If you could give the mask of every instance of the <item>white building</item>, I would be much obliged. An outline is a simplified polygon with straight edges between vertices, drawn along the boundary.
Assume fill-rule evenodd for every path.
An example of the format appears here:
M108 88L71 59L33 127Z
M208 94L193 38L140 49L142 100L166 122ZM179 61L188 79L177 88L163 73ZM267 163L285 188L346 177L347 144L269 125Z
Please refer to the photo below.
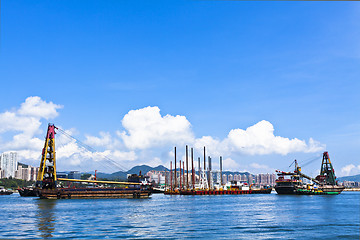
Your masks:
M165 172L163 171L156 171L152 170L147 173L146 172L146 176L147 176L151 177L149 179L150 182L154 181L155 183L160 184L160 185L165 184Z
M17 169L18 164L17 159L17 152L4 152L6 153L2 153L0 157L0 170L3 170L4 172L3 176L1 177L4 178L15 177L15 172Z

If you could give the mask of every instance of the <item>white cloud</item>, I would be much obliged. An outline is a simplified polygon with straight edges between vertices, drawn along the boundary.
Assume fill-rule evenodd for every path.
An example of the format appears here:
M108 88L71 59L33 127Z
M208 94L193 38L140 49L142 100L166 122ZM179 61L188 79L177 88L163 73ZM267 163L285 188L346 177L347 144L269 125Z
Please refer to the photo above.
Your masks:
M119 161L125 160L128 161L133 161L138 159L138 158L135 152L133 151L119 151L117 150L112 153L111 154L113 159L115 159Z
M124 117L122 121L122 124L126 131L121 134L123 140L126 146L130 149L144 149L161 146L169 144L182 144L192 142L194 138L190 123L185 116L179 116L181 115L173 116L169 115L161 116L159 107L147 107L141 109L129 111Z
M157 165L162 164L168 165L169 159L173 159L175 153L169 152L176 144L179 148L178 153L184 159L185 148L180 147L186 144L194 147L195 152L201 156L203 147L206 146L206 154L216 160L221 154L224 158L224 169L239 169L239 163L234 157L239 155L254 155L277 154L285 155L289 153L300 152L317 152L324 149L324 145L310 138L308 142L295 138L291 139L274 135L274 126L269 122L264 120L246 129L232 129L226 138L220 139L210 136L195 137L190 123L185 116L160 115L160 108L154 106L129 111L122 120L124 131L106 132L99 132L98 136L86 135L84 142L92 147L102 149L96 152L84 150L75 140L66 138L63 134L57 134L57 156L64 167L82 166L92 168L95 163L105 164L105 158L113 159L118 164L125 165L129 168L138 163ZM47 120L58 116L58 109L64 107L51 102L47 102L36 96L27 98L23 104L17 109L0 113L0 134L10 134L12 138L4 140L4 136L0 135L1 144L0 151L17 150L21 159L28 159L38 163L44 142L43 138L38 135L44 133L46 129L41 127ZM247 166L253 169L269 168L265 165L251 164ZM66 133L74 136L76 129L68 129ZM120 169L113 168L113 172ZM344 169L349 172L354 170L350 170Z
M223 160L223 169L225 170L229 170L233 171L239 169L240 165L234 160L230 158L227 158Z
M308 145L304 140L300 140L296 138L292 139L274 135L274 128L272 124L268 121L262 120L254 125L249 127L245 130L241 129L234 129L230 131L226 140L225 140L232 151L237 152L241 152L252 155L279 154L284 155L295 152L317 152L323 150L324 146L310 138Z
M40 128L42 123L41 120L53 118L58 115L57 110L58 109L63 107L50 102L43 101L40 97L28 97L18 110L6 111L4 113L0 113L0 133L8 133L13 134L11 140L3 141L0 147L0 151L18 151L20 160L23 159L29 159L38 158L40 152L44 142L39 138L34 135L45 132Z
M106 132L101 132L99 133L100 137L90 136L91 135L86 135L86 138L85 143L92 146L102 146L100 147L108 146L111 144L112 144L114 138L112 138L110 133Z
M194 146L197 151L199 151L199 153L202 153L204 145L206 148L206 155L213 156L220 156L225 155L228 151L228 146L219 140L214 138L210 136L204 136L201 138L199 138L195 140L195 142Z
M343 176L347 176L360 174L360 165L356 166L354 164L350 164L348 165L347 165L342 168L341 169L341 175Z
M251 167L257 169L266 169L270 168L266 165L255 163L250 164Z
M18 114L26 116L30 116L40 118L38 119L43 118L47 120L53 118L57 117L58 115L57 109L59 109L63 108L63 106L52 103L54 102L49 102L43 101L40 97L36 96L32 96L34 97L28 97L25 101L25 102L21 104L21 108L18 110Z
M269 167L268 165L256 163L252 163L251 162L250 167L255 170L252 172L259 172L268 173L272 173L276 170L274 169Z

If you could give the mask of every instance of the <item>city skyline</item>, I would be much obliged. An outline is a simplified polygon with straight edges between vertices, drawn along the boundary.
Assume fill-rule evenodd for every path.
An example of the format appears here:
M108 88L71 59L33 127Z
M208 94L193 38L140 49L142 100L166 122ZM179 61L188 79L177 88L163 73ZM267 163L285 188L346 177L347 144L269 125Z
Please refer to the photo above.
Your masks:
M15 151L19 152L19 160L36 167L39 162L47 125L49 121L93 148L93 152L84 151L77 143L58 132L56 141L59 170L89 170L116 171L121 170L105 164L104 155L114 160L125 169L141 164L169 166L169 162L174 158L174 146L178 147L178 159L184 159L186 145L194 147L196 159L202 156L202 148L206 145L207 155L217 159L222 155L224 159L224 170L248 171L253 173L272 172L276 169L287 170L295 158L301 164L315 158L311 164L304 166L304 171L314 176L319 173L322 151L328 151L338 177L360 174L360 162L356 151L360 145L360 96L359 67L359 4L351 2L290 2L264 3L221 1L206 3L200 1L160 2L145 3L135 2L50 2L2 1L1 42L0 77L3 91L0 106L0 152ZM218 168L216 160L213 168Z

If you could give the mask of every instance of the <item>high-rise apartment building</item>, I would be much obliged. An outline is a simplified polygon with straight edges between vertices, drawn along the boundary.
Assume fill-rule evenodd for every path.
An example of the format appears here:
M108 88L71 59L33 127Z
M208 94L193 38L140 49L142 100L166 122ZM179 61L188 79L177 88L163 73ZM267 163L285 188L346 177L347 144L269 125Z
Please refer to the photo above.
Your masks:
M1 172L2 170L4 171L2 175L3 175L2 178L16 177L15 176L15 172L17 169L18 164L17 157L17 152L4 152L6 153L2 153L0 157L0 168Z
M22 179L28 181L36 181L37 176L39 169L39 167L25 166L22 164L20 164L19 163L18 168L15 172L15 178L20 179Z

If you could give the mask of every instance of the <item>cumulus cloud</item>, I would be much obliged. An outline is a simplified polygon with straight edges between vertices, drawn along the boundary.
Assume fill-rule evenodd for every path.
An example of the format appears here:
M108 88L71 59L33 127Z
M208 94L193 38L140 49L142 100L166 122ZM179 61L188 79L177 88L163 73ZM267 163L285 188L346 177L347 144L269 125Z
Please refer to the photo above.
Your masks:
M356 166L354 164L350 164L348 165L347 165L342 168L341 169L341 174L342 176L346 176L360 174L360 165Z
M99 133L100 137L93 136L87 135L86 138L85 143L92 146L107 146L111 144L112 142L112 138L110 133L106 132L101 132Z
M225 158L223 161L223 169L226 170L234 170L239 169L240 166L239 163L238 163L234 160L230 158Z
M58 115L57 109L59 109L63 108L63 106L52 103L54 102L49 102L43 101L40 97L36 96L32 96L34 97L29 97L24 101L26 102L22 103L20 109L18 110L18 114L26 116L30 116L40 118L38 119L43 118L47 120L53 118L57 117Z
M295 152L317 152L323 150L325 146L315 141L311 137L308 144L304 140L300 140L296 138L292 139L274 135L274 128L272 124L268 121L262 120L254 125L249 127L245 130L241 129L234 129L230 131L226 140L225 140L232 151L246 153L252 155L278 154L285 155Z
M129 111L124 117L122 121L122 124L126 132L122 132L121 136L126 146L130 149L145 149L165 145L170 143L175 144L180 144L192 142L194 138L190 123L185 116L179 116L181 115L173 116L169 115L161 116L159 107L147 107L141 109Z
M235 158L240 154L251 155L279 154L284 155L296 152L317 152L324 149L324 145L310 138L308 142L295 138L291 139L274 135L274 127L270 122L263 120L245 129L232 129L223 140L212 136L201 136L196 139L190 123L185 116L175 115L161 115L158 106L149 107L129 111L122 119L122 129L113 133L107 132L99 132L98 136L85 135L85 144L95 148L101 148L101 151L86 151L73 139L68 139L61 134L57 134L57 158L70 166L89 165L93 163L100 162L106 158L112 159L117 163L121 163L131 167L135 164L134 161L150 164L167 164L169 160L173 158L174 153L169 151L174 145L183 146L187 144L194 147L199 154L205 145L207 149L207 154L215 158L220 155L224 156L224 169L239 169L239 163ZM39 97L35 96L26 99L18 109L0 113L0 133L8 133L13 134L11 139L5 140L0 134L1 139L0 151L17 150L21 158L39 159L43 145L43 138L39 138L39 134L43 134L46 129L41 129L42 123L50 119L56 118L59 114L58 110L64 106L43 100ZM260 164L250 164L251 169L264 169L268 166ZM76 129L70 129L65 131L71 135L75 134ZM344 168L344 172L351 172L354 168ZM184 149L180 150L184 155Z
M15 109L11 111L5 111L4 113L0 113L0 133L8 133L13 134L12 139L2 143L0 147L0 151L18 151L20 159L25 158L32 158L36 156L40 156L39 150L43 146L43 141L34 135L44 132L40 128L42 123L41 120L44 119L48 120L57 116L57 109L63 108L62 106L49 102L44 101L40 97L34 96L36 97L28 97L21 105L19 109Z
M107 132L101 132L99 133L99 137L95 136L87 135L85 136L86 138L84 142L84 143L93 147L99 147L107 149L114 150L121 148L123 148L123 143L122 143L120 135L119 136L119 131L117 131L114 137L111 133Z
M267 173L273 172L276 170L274 169L269 167L268 165L256 163L251 163L249 166L253 169L254 169L258 172L269 172Z

